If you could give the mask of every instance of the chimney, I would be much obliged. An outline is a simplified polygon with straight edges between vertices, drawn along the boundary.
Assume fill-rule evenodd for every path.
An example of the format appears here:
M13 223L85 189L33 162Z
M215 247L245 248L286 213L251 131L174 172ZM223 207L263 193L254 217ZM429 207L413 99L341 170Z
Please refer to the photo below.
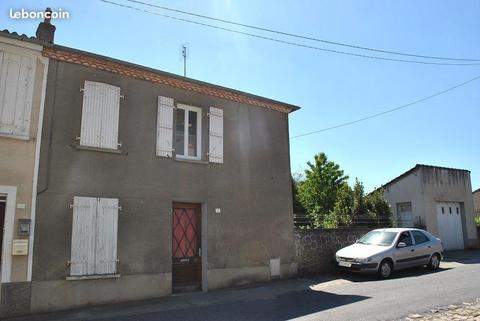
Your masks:
M42 22L38 25L36 33L36 39L44 41L48 43L53 43L54 39L54 35L56 27L55 26L51 24L50 19L51 21L51 16L52 10L48 7L45 11L45 17L44 22Z

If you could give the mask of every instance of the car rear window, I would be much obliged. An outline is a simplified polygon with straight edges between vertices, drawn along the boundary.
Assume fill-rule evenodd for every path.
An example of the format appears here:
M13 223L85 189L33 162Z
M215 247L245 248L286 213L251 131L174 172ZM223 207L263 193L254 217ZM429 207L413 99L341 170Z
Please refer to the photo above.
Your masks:
M416 244L419 244L424 243L430 241L430 239L423 233L419 231L412 231L412 234L414 238Z
M388 246L392 244L394 240L397 235L397 232L387 231L370 231L370 232L366 234L361 238L359 239L357 243L371 245L373 245Z

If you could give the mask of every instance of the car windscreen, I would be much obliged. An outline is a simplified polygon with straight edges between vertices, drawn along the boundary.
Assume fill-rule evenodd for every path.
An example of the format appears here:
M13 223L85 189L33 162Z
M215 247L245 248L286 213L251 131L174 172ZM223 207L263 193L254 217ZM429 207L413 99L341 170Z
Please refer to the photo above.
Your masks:
M396 236L397 236L397 232L387 231L372 231L361 237L356 243L371 245L390 246L393 242L394 241Z

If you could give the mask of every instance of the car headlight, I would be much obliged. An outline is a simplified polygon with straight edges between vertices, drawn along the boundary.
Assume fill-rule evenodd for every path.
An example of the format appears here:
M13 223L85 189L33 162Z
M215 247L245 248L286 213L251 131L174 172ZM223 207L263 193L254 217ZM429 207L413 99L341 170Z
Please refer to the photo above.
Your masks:
M357 258L355 261L359 263L366 263L370 262L372 258L370 257L366 257L368 258Z

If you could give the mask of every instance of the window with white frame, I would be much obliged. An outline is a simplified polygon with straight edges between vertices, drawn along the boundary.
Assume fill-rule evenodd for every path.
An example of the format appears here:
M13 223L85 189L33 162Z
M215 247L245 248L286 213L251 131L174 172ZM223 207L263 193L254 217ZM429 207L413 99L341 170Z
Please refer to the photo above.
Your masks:
M83 91L83 100L81 125L80 144L82 146L117 150L119 145L118 138L120 95L120 88L118 87L103 83L90 81L85 81Z
M101 275L109 275L117 273L117 242L118 220L118 199L108 198L101 198L83 197L75 196L73 204L72 236L71 245L70 275L73 277L78 276Z
M158 101L157 128L156 155L163 157L173 157L173 151L177 152L175 157L180 158L198 160L202 159L202 108L182 104L178 104L175 108L173 99L169 97L159 96ZM223 163L223 142L224 136L223 125L224 117L222 108L210 107L208 114L208 127L209 132L208 149L208 161L214 163Z
M32 106L34 81L36 60L34 58L11 53L4 51L0 51L0 134L11 136L15 138L28 139L30 134L30 122Z
M176 117L174 138L175 136L175 152L177 157L181 158L200 159L201 157L201 121L202 117L201 108L180 104L178 104L175 111Z

